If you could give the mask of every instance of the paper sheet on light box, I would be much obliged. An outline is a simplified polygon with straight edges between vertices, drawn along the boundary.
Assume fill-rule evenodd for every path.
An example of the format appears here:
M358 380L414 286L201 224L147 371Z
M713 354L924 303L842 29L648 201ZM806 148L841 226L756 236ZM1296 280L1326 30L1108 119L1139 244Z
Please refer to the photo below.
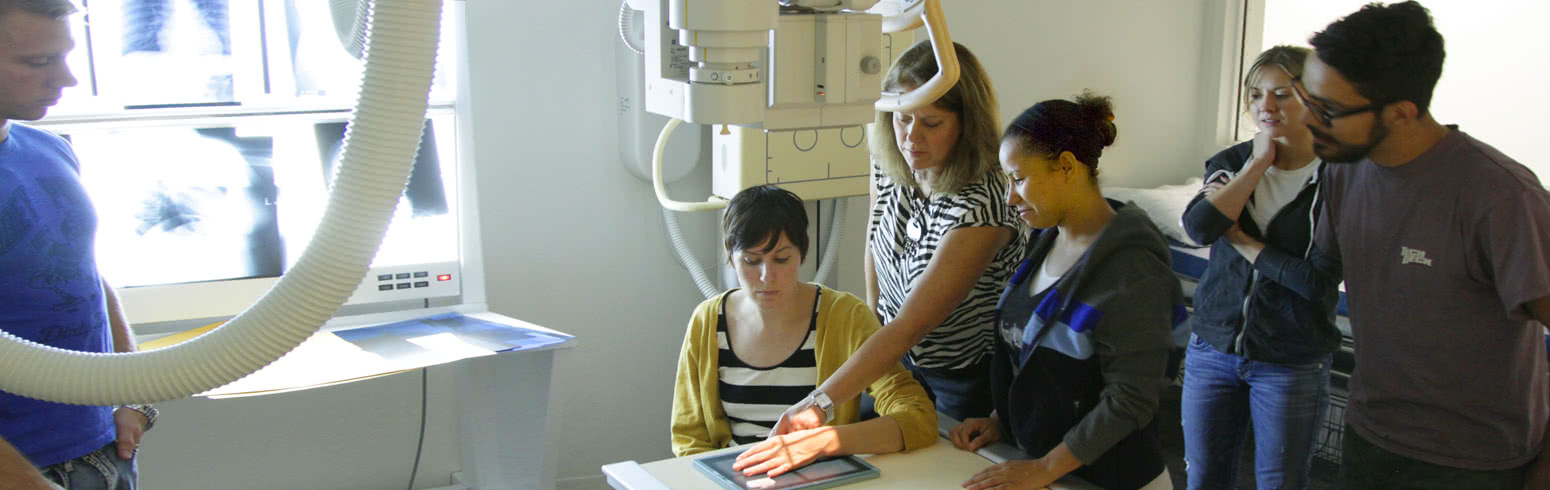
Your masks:
M199 395L215 398L271 394L325 386L370 378L507 351L533 349L565 342L570 336L452 313L388 324L317 333L271 365L237 381ZM205 331L214 326L195 330Z

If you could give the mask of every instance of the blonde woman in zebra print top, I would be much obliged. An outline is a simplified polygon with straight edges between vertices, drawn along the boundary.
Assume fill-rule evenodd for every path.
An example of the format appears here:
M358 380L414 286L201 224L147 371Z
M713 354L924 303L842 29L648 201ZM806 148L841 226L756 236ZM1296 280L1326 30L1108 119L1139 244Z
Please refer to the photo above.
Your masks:
M908 112L878 112L870 139L874 158L871 214L865 263L868 304L885 324L820 390L835 400L854 396L862 387L902 359L928 387L938 411L957 419L987 416L991 407L987 374L996 302L1016 263L1021 247L1021 223L1005 203L1008 189L996 171L1000 130L994 91L978 59L962 45L954 44L961 75L955 86L932 105ZM921 42L902 53L884 81L884 90L908 92L919 86L938 72L930 42ZM793 425L779 424L777 432L822 422L819 413L797 404L787 414L802 414Z

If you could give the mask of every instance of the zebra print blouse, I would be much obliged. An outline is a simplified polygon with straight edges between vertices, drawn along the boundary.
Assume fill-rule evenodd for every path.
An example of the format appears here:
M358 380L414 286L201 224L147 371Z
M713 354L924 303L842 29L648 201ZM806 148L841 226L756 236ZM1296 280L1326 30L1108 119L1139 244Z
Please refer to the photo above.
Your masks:
M989 172L977 182L964 186L955 193L927 196L919 189L898 184L874 164L872 184L878 196L871 215L868 240L879 286L878 308L884 324L892 321L926 269L943 238L949 231L966 227L1007 227L1015 232L1012 241L996 253L986 271L973 286L967 298L952 311L946 319L911 350L910 357L916 365L928 368L966 368L991 355L996 305L1001 292L1017 265L1026 237L1021 220L1006 203L1007 183L996 171Z

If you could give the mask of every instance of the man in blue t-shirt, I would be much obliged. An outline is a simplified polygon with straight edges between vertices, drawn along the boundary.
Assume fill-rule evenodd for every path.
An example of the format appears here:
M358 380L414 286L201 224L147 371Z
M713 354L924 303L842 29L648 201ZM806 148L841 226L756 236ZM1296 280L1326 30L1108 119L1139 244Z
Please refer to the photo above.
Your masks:
M1520 490L1550 488L1550 459L1544 454L1550 392L1543 324L1550 315L1550 192L1528 168L1456 127L1440 124L1427 110L1443 65L1443 41L1426 9L1413 1L1389 5L1371 4L1331 24L1309 40L1318 56L1310 57L1293 87L1307 109L1303 119L1314 135L1315 152L1328 163L1322 185L1326 199L1314 239L1319 252L1342 259L1357 363L1351 377L1343 443L1341 488L1352 490L1401 488L1424 489Z
M136 347L113 290L99 277L93 255L96 216L79 181L78 162L67 143L61 137L11 121L40 119L59 99L64 88L77 84L65 63L65 56L74 46L67 18L76 10L68 0L0 0L0 328L21 338L63 349L94 352L132 351ZM97 407L57 404L0 392L0 489L135 488L134 454L142 435L154 419L154 410L147 406Z

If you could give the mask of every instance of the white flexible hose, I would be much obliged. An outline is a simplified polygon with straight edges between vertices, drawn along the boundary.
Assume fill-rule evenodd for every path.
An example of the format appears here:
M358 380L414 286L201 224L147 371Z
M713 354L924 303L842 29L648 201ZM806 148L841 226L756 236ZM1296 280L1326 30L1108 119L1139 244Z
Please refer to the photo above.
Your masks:
M821 260L816 271L813 282L821 284L825 282L837 261L839 246L843 236L847 199L833 199L833 217L827 243Z
M938 73L915 89L903 94L885 92L874 105L875 109L882 112L907 112L932 104L955 85L960 75L960 68L956 57L956 53L939 0L924 0L922 18L932 44L933 52L937 62Z
M346 52L356 59L363 59L368 25L368 13L372 0L330 0L330 12L337 36Z
M421 134L439 35L441 0L375 0L362 87L350 124L336 184L315 237L298 261L262 299L227 324L193 340L150 352L109 354L68 351L29 342L8 333L0 334L0 390L42 400L85 405L111 405L154 402L185 397L223 386L273 362L315 333L353 292L370 264L407 180Z
M645 55L644 49L635 45L633 40L630 35L630 31L633 26L634 10L629 7L628 0L621 0L620 10L618 16L618 32L621 40L625 46L638 55Z
M676 212L663 207L662 211L666 228L672 244L683 265L688 271L701 293L708 299L717 295L721 291L710 279L688 246L676 218Z
M876 7L886 6L883 1L874 6L873 13L882 13L884 16L882 20L882 30L886 33L900 32L915 29L921 27L923 23L923 14L924 0L900 0L887 5L903 4L898 9L898 13L891 15L887 13L876 11Z
M669 118L659 134L654 147L652 157L653 183L656 196L662 207L676 211L691 212L716 210L726 208L727 200L712 195L707 201L699 202L685 202L672 200L667 194L662 176L663 156L667 142L672 134L681 122L678 118Z

